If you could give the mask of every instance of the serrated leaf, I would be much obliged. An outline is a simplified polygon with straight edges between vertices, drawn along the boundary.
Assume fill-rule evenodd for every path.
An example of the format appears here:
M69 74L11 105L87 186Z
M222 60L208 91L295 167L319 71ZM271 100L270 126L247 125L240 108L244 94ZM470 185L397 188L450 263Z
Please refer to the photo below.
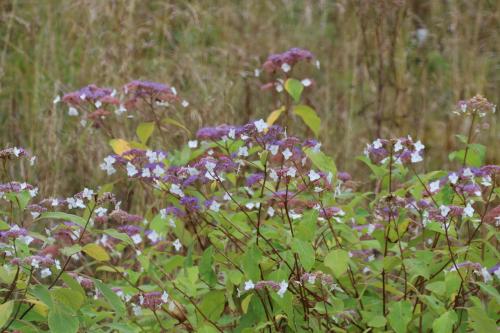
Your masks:
M432 327L434 333L450 333L453 331L453 327L454 323L458 320L458 317L454 311L450 310L442 314L438 319L434 320Z
M321 124L321 120L316 113L312 108L306 105L298 105L293 108L294 113L299 116L301 117L304 122L313 132L316 137L319 135L320 128Z
M406 300L392 303L389 307L389 315L387 316L389 323L396 333L407 333L407 327L412 317L412 303Z
M268 126L272 126L279 118L284 111L285 111L285 107L283 106L278 109L271 112L268 117L266 123L267 121Z
M111 305L118 315L123 316L125 315L126 311L125 305L122 301L110 287L98 280L95 279L93 280L96 286L99 290L104 296L110 305Z
M324 260L324 264L331 269L335 276L335 277L339 277L347 271L348 267L349 256L347 251L341 249L337 249L328 253Z
M104 248L99 245L94 243L89 243L91 244L86 244L82 249L83 253L84 252L91 257L99 261L109 261L110 259L109 255L108 254Z
M79 326L79 321L77 317L66 309L63 305L59 303L55 303L48 315L48 323L51 333L77 333Z
M9 319L11 314L14 307L14 301L9 301L5 303L0 305L0 327L2 327L7 323Z
M146 144L148 140L154 131L155 126L154 122L145 122L139 124L136 130L136 133L141 143Z
M295 102L299 102L302 93L304 88L303 84L298 80L297 79L289 78L291 79L287 79L284 85L285 89L293 99Z

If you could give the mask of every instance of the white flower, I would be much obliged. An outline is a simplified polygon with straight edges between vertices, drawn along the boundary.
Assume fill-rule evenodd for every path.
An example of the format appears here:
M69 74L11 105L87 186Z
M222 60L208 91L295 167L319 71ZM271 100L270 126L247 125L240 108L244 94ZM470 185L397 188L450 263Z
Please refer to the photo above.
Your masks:
M132 306L133 314L136 316L140 316L142 313L142 308L140 306L133 304Z
M238 152L238 156L249 156L248 149L246 146L243 146L239 148Z
M368 224L367 233L367 234L371 235L373 232L374 230L375 232L375 225L371 224Z
M320 61L318 60L316 60L315 65L317 69L320 69Z
M420 155L418 151L416 151L411 153L411 162L413 163L417 163L423 161L423 159L421 155Z
M127 110L124 106L123 104L120 104L118 109L115 110L115 114L119 116L120 115L126 112Z
M81 96L80 94L80 99L83 100L85 100L86 96L87 95L83 94Z
M210 205L209 209L215 212L219 212L221 205L221 204L214 200Z
M441 204L440 209L441 215L444 217L446 217L450 211L450 208L448 206L442 205Z
M147 237L151 242L156 243L160 238L159 234L156 231L152 230L147 236Z
M314 274L310 274L308 277L308 283L313 284L315 283L316 279L316 275Z
M254 75L255 77L259 77L260 75L260 69L254 69Z
M78 116L78 114L79 114L77 109L73 107L69 107L68 111L68 115L71 116Z
M165 291L162 293L161 300L163 303L167 303L169 298L169 296L167 292Z
M481 275L483 276L484 282L488 282L492 280L492 276L491 275L488 271L487 268L483 267L481 270Z
M91 200L93 195L94 195L94 191L92 189L84 188L84 189L82 193L82 197L88 200Z
M254 124L256 128L259 133L263 132L268 128L268 124L262 119L260 119L256 121L255 120Z
M180 187L176 184L172 184L170 190L171 193L179 196L180 197L184 197L184 193Z
M197 148L198 146L198 141L196 140L190 140L192 141L188 141L188 147L192 149Z
M72 197L68 197L70 198L67 198L68 209L79 208L85 208L85 206L82 200L80 199L76 199Z
M309 79L307 78L302 80L301 81L302 85L305 87L307 87L311 85L312 83L313 82Z
M132 177L135 176L138 172L137 168L132 164L129 162L127 162L126 168L128 177Z
M289 213L290 218L293 220L300 219L302 216L302 214L297 213L293 210L290 210Z
M267 213L269 217L273 217L275 213L275 211L273 207L269 206L268 211L267 209Z
M293 167L290 167L287 172L286 175L292 177L292 178L296 176L297 169Z
M48 268L46 268L42 270L41 273L41 278L46 278L52 275L52 273L50 269Z
M372 144L373 148L377 149L382 148L382 143L380 139L376 139Z
M255 288L255 286L253 282L251 281L253 280L249 280L245 282L244 286L244 290L247 291Z
M488 187L492 185L492 180L490 175L486 175L488 176L483 177L481 181L481 184L484 186Z
M33 166L35 164L36 160L36 158L38 157L34 156L30 158L30 166Z
M278 291L277 292L278 296L283 297L288 288L288 282L284 280L280 282L279 287L280 287Z
M286 148L282 153L283 157L284 155L285 160L287 160L294 154L288 149L290 148Z
M179 239L177 239L172 243L174 244L172 244L177 252L181 250L182 246L182 245Z
M271 152L271 154L274 156L278 153L279 147L278 145L271 145L266 148Z
M185 108L189 106L189 102L185 100L184 99L181 103L181 105Z
M416 150L418 152L424 149L425 147L426 146L422 144L420 140L418 141L414 144L415 151Z
M162 176L165 172L165 171L160 165L156 165L154 169L153 170L153 174L157 177L158 177Z
M102 102L98 100L98 101L95 102L95 106L96 108L100 108L102 106Z
M33 237L29 236L22 236L18 238L21 242L27 245L29 245L34 239Z
M56 269L61 270L61 265L59 260L57 259L53 262L55 262L55 265Z
M140 234L136 234L131 237L131 238L135 245L136 244L140 244L142 242L142 238Z
M60 102L61 100L61 98L58 94L53 100L53 104L56 104Z
M106 213L107 212L107 208L102 207L98 207L95 211L96 215L100 217L104 216Z
M465 170L464 168L463 175L463 176L468 177L473 177L473 174L470 168L466 168Z
M270 178L274 181L276 182L278 179L279 178L277 172L273 169L272 168L269 174Z
M36 187L28 191L30 195L32 198L36 196L38 193L38 187Z
M278 93L282 92L283 90L283 85L279 84L277 84L275 88Z
M451 173L448 177L448 178L451 183L452 184L456 184L459 178L457 174L455 173Z
M494 271L494 275L499 279L500 279L500 267L499 267Z
M394 147L394 151L397 152L403 149L403 147L401 141L398 139L395 144Z
M437 181L431 182L430 185L430 192L435 192L439 190L440 186L440 182L438 179Z
M283 63L281 66L281 69L286 73L290 71L291 70L291 66L287 63Z
M474 209L471 204L472 203L468 203L463 212L463 216L466 217L472 218L470 217L472 217L474 213Z
M146 178L147 178L151 177L151 173L149 168L143 168L141 173L141 177Z
M308 176L311 182L313 182L317 180L321 177L319 173L315 172L314 170L310 170Z

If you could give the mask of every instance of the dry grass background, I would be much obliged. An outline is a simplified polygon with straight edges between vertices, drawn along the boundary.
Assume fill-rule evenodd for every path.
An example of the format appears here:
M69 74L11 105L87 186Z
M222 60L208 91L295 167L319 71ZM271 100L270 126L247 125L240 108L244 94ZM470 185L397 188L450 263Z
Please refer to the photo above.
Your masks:
M496 104L499 100L500 37L499 30L500 2L493 0L436 0L432 1L360 0L243 0L157 1L135 0L2 0L0 5L0 102L1 146L17 145L29 148L39 156L39 163L31 176L38 180L44 194L66 194L100 182L105 176L96 170L98 163L110 150L103 136L98 133L82 136L74 122L68 119L65 108L53 108L52 101L55 95L92 83L104 86L119 86L131 79L145 79L172 84L191 103L191 107L175 115L193 131L202 126L224 123L242 123L250 119L266 116L274 107L270 97L259 90L260 81L250 75L270 53L283 51L293 46L309 48L321 62L321 70L302 69L319 84L309 101L323 118L321 138L327 151L335 155L339 168L357 172L364 170L353 157L362 152L363 145L378 136L411 134L427 144L427 167L446 161L448 152L457 145L453 134L467 126L450 113L456 101L480 92ZM500 150L494 151L500 140L498 113L480 139L491 144L487 157L490 163L498 163ZM175 146L187 138L181 131L170 127L168 146ZM418 42L417 29L426 29L429 33L424 41ZM119 133L125 138L132 138L131 125Z

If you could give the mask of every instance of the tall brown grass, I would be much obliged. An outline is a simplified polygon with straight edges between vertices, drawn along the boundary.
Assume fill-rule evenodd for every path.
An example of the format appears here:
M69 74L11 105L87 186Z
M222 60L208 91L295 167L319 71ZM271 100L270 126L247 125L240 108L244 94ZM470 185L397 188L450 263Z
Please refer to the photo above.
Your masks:
M110 150L103 136L80 137L76 125L68 119L65 109L53 107L52 100L56 94L73 90L90 83L106 86L119 86L134 78L165 82L173 85L192 105L177 116L193 131L204 125L223 123L242 123L252 118L265 117L274 107L271 97L259 90L260 81L251 75L268 54L296 46L310 49L322 63L320 72L306 67L303 72L317 81L317 89L309 98L322 118L321 138L327 151L335 155L340 169L361 170L353 157L362 152L364 143L378 136L410 134L422 140L436 163L444 161L457 140L451 135L467 125L455 119L451 112L457 100L481 93L494 102L499 102L499 26L500 2L491 0L409 1L330 0L230 1L202 0L198 1L90 0L65 1L61 0L5 0L0 2L0 100L1 146L16 145L27 147L40 157L35 176L46 194L72 192L101 181L95 178L98 163ZM481 140L499 142L500 136L497 117L481 135ZM168 132L170 146L186 138L182 131L172 127ZM500 150L488 152L488 161L498 163ZM132 126L126 126L119 134L125 138L133 136Z

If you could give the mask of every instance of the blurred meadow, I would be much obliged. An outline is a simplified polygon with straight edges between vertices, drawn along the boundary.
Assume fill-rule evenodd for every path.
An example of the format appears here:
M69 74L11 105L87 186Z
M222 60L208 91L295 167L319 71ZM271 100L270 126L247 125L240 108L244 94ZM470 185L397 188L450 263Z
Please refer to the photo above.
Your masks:
M453 133L464 132L467 125L452 113L457 102L480 93L494 103L499 101L500 37L499 30L500 2L495 0L375 1L322 0L228 1L62 0L2 0L0 4L0 116L2 147L13 145L26 147L39 157L35 177L44 195L73 193L86 186L98 185L106 176L97 167L103 157L111 152L106 138L97 129L90 135L83 135L77 120L67 116L67 108L52 105L54 97L92 83L119 88L133 78L161 82L175 86L180 95L190 102L190 106L169 115L184 124L193 134L174 126L166 127L163 140L166 149L175 147L194 135L199 127L224 123L242 124L252 119L265 118L276 106L270 93L259 89L266 81L265 75L256 78L253 71L260 67L270 53L281 52L295 46L311 50L322 63L319 71L313 66L300 67L300 76L314 79L317 87L306 97L322 119L321 140L326 151L334 155L339 168L356 174L366 170L354 157L362 154L364 145L379 136L411 135L424 143L433 163L442 164L458 142ZM500 142L499 117L499 112L479 135L478 142ZM133 138L135 126L120 126L114 135L126 139ZM488 150L487 163L499 164L500 152ZM297 122L295 130L305 136L305 128ZM122 121L136 124L135 118Z

